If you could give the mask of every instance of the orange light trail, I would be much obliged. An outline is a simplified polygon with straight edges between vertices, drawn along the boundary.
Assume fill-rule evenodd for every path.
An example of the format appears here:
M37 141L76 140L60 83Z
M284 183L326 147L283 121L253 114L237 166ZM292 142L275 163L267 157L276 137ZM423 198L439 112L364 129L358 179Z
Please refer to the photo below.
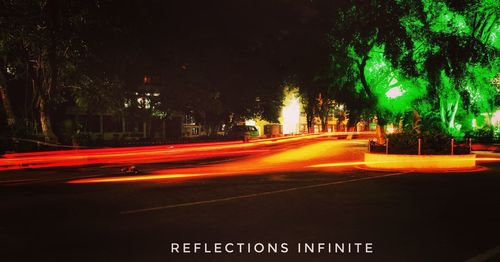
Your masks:
M311 139L328 136L346 134L344 133L325 133L321 134L290 136L275 138L253 140L247 143L240 141L212 142L208 143L181 144L154 146L131 147L117 148L91 149L85 149L21 153L6 154L4 158L0 159L0 171L11 170L55 167L76 166L95 164L126 163L147 163L181 161L215 157L250 154L258 152L256 151L252 152L253 148L267 145L285 143L295 141Z
M160 180L182 178L235 175L240 175L297 171L302 171L311 169L311 164L321 161L327 161L333 157L338 157L343 155L343 151L342 147L349 143L341 141L334 143L330 140L303 145L297 148L288 149L280 152L273 152L269 154L257 155L248 158L221 163L198 167L181 168L173 169L165 169L142 175L101 177L97 178L89 178L70 181L71 184L95 183L122 182L134 182L154 180ZM336 164L348 166L353 165L357 165L362 162L345 162Z
M370 162L362 161L330 162L326 163L309 165L313 159L315 162L324 158L313 155L309 158L298 161L292 158L289 162L273 161L280 155L288 151L282 152L266 156L258 156L253 158L234 161L229 163L224 163L201 167L172 169L160 170L145 175L121 176L117 176L94 178L88 178L69 181L68 183L73 184L104 183L131 182L136 182L156 180L162 180L203 177L237 175L260 174L265 173L292 172L340 167L357 166L365 166ZM295 153L301 155L306 155L319 146L325 147L325 143L333 144L330 142L321 142L308 146L304 146L297 149ZM477 161L499 161L500 159L496 158L476 158Z
M168 174L148 175L136 176L116 177L100 178L84 179L80 179L74 180L67 182L70 184L78 184L95 183L118 182L127 182L140 181L155 180L166 179L185 178L198 177L202 176L217 175L215 174L206 174L200 173L202 174Z
M401 163L404 161L359 161L357 162L336 162L319 164L308 166L311 168L327 168L331 167L350 166L362 165L373 164L396 163ZM500 158L475 158L475 161L500 161ZM464 161L471 161L468 159L457 159L451 160L446 160L451 162ZM434 170L438 170L439 172L439 169L432 169ZM421 162L426 162L425 160ZM415 160L413 161L417 161L419 160Z

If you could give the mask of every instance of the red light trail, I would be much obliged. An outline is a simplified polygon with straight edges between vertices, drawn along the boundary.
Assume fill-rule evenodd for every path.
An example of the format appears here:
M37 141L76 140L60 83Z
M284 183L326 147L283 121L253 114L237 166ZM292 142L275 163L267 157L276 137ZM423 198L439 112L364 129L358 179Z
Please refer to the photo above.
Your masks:
M0 162L0 171L9 170L72 166L80 166L92 164L140 164L177 162L222 157L245 156L241 159L236 159L226 162L193 167L165 169L143 174L87 178L73 180L67 183L77 184L88 183L131 182L158 180L184 179L201 177L288 172L312 170L326 170L345 167L362 166L369 163L362 161L351 161L362 158L346 154L348 145L360 144L360 141L344 140L338 140L334 143L330 140L318 140L312 143L296 143L291 147L287 146L282 149L272 150L264 146L331 136L332 133L318 135L307 135L255 140L245 143L238 141L153 146L97 149L71 150L7 154ZM498 158L477 158L476 161L498 161ZM344 135L349 133L339 133Z
M330 134L291 136L276 138L254 140L247 143L239 141L213 142L209 143L180 144L170 145L115 148L93 149L82 149L38 152L6 154L0 161L0 171L26 169L57 167L78 166L96 164L102 164L119 163L119 164L136 163L174 162L216 157L232 156L253 154L259 152L259 147L272 144L276 144L315 138L331 135Z
M115 176L92 178L88 178L75 180L68 182L73 184L92 183L127 182L132 182L156 180L189 178L234 175L242 175L268 173L301 171L314 169L310 166L319 163L323 163L333 158L342 157L346 146L358 142L352 141L339 141L335 144L330 140L320 140L314 143L302 144L298 147L276 152L265 154L253 155L247 158L234 160L227 162L198 167L167 169L155 171L147 174L124 176ZM345 162L344 166L351 166L360 164L360 162Z
M366 165L366 161L359 161L363 150L358 150L360 155L346 155L347 147L363 142L350 140L338 140L334 143L330 140L318 140L311 143L293 143L280 149L265 148L269 145L288 143L295 141L305 141L338 134L348 135L353 133L327 133L319 135L306 135L254 140L247 143L238 141L153 146L76 150L7 154L5 158L0 159L0 171L9 170L72 166L82 166L92 164L117 164L122 165L131 164L164 163L206 159L221 157L244 156L244 158L236 159L226 162L192 167L165 169L137 175L128 175L86 178L73 180L69 182L73 184L88 183L133 182L141 181L183 179L201 177L254 174L316 170L325 170ZM476 161L498 161L498 158L477 158Z

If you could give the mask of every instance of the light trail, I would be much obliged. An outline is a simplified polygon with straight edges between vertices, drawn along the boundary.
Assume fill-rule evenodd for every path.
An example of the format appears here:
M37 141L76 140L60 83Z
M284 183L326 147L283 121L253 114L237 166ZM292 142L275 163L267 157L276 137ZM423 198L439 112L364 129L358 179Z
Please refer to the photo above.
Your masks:
M351 143L340 141L333 143L330 141L321 141L315 143L284 151L262 156L257 156L247 159L237 160L227 163L220 163L207 166L161 170L153 172L149 174L121 177L117 176L82 179L69 181L70 184L105 183L128 182L135 182L157 180L165 180L185 178L212 177L217 176L256 174L284 172L297 172L318 169L323 169L327 170L331 168L363 166L374 162L360 161L349 161L321 162L330 158L338 157L343 154L344 146ZM499 161L499 158L476 158L476 161ZM430 171L428 170L421 170L424 172ZM441 172L444 170L437 170Z
M152 146L115 148L72 150L6 154L5 157L0 159L0 171L11 170L56 167L78 166L96 164L125 163L149 163L193 160L214 157L218 157L251 154L258 152L258 151L251 152L256 148L267 145L286 143L296 141L314 139L324 137L347 134L344 132L339 133L333 133L315 134L253 140L247 143L239 141L214 142L206 143L183 144ZM353 132L356 134L367 134L361 133Z
M364 165L368 162L364 161L356 161L352 162L341 162L329 163L313 165L309 166L311 168L323 168L332 167L351 166Z
M379 164L404 163L403 162L405 161L360 161L358 162L337 162L318 164L312 165L308 167L313 168L325 168L334 167L347 166L358 165ZM500 158L476 158L472 160L479 161L500 161ZM472 159L449 159L451 160L446 160L452 162L466 161L470 161ZM427 169L423 168L425 170L430 171L428 170L439 171L443 171L443 169L431 168ZM423 160L413 160L413 161L426 163L424 162L429 162L429 160L425 159ZM435 160L438 161L444 161L442 160Z
M46 159L38 161L33 161L28 165L22 164L22 166L15 165L4 167L0 170L15 170L25 168L45 168L56 167L79 166L94 164L135 164L139 163L143 164L152 163L163 163L187 161L201 159L215 158L218 157L241 156L270 151L267 149L255 149L253 150L240 150L226 151L204 152L197 152L186 154L167 154L159 152L152 152L137 154L125 154L102 156L68 156L60 159L58 158L52 159L52 162L44 162Z
M69 181L68 184L78 184L95 183L118 182L128 182L141 181L154 180L165 179L186 178L206 176L215 175L217 174L161 174L159 175L148 175L134 176L118 177L96 178L78 179Z
M351 144L343 141L338 141L334 144L332 140L320 141L310 144L306 144L299 147L269 154L257 155L244 159L198 167L181 168L173 169L165 169L141 175L134 175L123 177L116 176L95 178L82 179L70 181L71 184L126 182L135 182L157 180L165 180L183 178L236 175L241 175L297 171L311 170L310 165L319 161L327 161L333 157L337 157L342 156L346 145ZM359 162L345 162L345 165L354 165Z

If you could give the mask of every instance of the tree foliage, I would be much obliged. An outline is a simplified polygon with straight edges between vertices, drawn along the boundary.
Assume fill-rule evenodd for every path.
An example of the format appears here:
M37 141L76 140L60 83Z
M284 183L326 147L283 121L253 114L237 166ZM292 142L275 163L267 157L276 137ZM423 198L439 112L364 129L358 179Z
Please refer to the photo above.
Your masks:
M458 135L459 131L474 114L494 111L497 91L492 82L498 72L499 63L498 56L498 3L489 0L456 2L419 0L411 1L352 1L350 6L341 10L339 24L333 28L330 36L333 49L331 74L337 75L345 70L345 77L337 78L337 86L348 85L354 95L347 100L357 97L364 98L363 106L374 109L379 120L395 120L408 112L416 112L414 121L427 122L419 119L423 117L435 119L434 115L438 115L441 123L441 127L454 135Z

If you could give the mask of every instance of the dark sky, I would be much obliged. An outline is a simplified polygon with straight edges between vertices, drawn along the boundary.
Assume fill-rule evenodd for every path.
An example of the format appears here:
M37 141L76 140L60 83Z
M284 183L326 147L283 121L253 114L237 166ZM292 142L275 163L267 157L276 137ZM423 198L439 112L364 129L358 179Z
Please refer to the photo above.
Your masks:
M252 38L264 33L274 33L280 30L285 30L297 26L297 22L311 14L308 9L312 6L309 1L261 0L248 1L236 0L195 1L191 0L172 0L170 1L139 1L134 5L126 6L132 13L126 15L132 20L145 26L149 26L164 37L181 41L188 39L200 40L218 38L222 40L228 40L235 37Z
M230 73L246 74L250 77L268 73L281 77L298 64L304 64L301 60L308 57L318 56L319 46L324 44L331 20L340 1L324 0L158 0L131 0L127 1L103 0L99 9L99 16L106 17L107 24L96 24L96 30L90 32L91 37L97 40L98 49L102 52L114 54L114 61L110 64L123 67L124 74L136 80L140 79L141 74L170 75L186 64L190 69L211 70L208 74L212 77L223 76Z

